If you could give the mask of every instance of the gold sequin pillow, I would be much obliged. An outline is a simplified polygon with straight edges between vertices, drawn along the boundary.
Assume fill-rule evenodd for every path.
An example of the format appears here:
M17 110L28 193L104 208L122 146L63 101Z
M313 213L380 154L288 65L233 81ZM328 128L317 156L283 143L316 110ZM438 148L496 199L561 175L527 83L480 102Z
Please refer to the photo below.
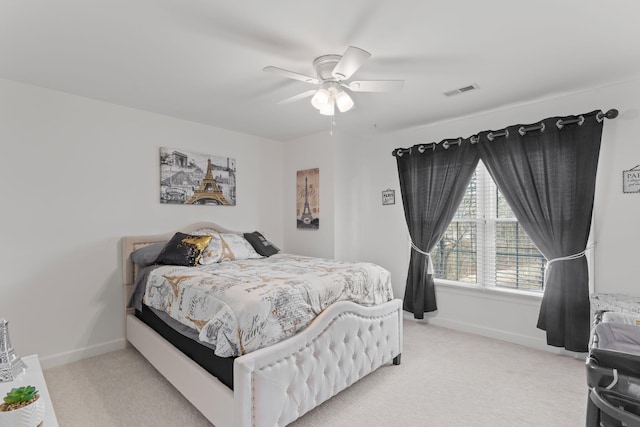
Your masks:
M197 264L203 252L211 240L212 236L196 236L178 232L172 238L166 245L156 260L156 264L172 265L189 266L193 266Z

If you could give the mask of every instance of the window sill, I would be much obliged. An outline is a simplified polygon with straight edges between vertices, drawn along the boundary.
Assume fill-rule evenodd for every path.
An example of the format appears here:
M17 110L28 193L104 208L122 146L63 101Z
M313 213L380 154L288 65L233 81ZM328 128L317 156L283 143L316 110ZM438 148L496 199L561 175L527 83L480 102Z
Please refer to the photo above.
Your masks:
M454 290L469 291L475 293L482 294L487 296L492 295L508 298L519 299L540 302L543 296L543 292L516 290L492 286L485 286L474 284L469 284L444 280L440 279L435 279L435 286Z

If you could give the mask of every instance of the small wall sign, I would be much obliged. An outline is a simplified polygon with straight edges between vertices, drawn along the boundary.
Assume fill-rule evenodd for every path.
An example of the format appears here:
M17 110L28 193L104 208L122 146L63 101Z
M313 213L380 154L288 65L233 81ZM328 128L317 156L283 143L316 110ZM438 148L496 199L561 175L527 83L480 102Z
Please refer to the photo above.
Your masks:
M385 205L391 205L395 204L395 190L389 189L382 191L382 204Z
M640 193L640 165L637 166L629 170L623 171L623 193Z

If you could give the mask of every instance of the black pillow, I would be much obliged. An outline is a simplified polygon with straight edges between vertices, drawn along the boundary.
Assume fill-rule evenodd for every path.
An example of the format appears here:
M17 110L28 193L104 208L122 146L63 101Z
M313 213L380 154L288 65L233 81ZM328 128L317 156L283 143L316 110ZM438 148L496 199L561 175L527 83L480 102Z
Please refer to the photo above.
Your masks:
M268 257L275 254L279 252L279 249L265 238L261 233L256 231L252 233L244 233L245 238L253 247L260 255Z
M206 248L212 237L208 235L200 236L190 235L178 232L172 238L165 246L155 262L157 264L187 266L196 266L202 253Z

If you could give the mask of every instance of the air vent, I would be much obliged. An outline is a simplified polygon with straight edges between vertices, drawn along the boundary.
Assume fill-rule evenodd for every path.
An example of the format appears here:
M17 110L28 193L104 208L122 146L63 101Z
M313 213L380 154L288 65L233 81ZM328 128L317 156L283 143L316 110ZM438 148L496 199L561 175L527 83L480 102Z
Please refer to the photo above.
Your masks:
M478 89L478 87L476 84L472 84L467 86L452 90L444 93L445 96L452 96L471 91Z

